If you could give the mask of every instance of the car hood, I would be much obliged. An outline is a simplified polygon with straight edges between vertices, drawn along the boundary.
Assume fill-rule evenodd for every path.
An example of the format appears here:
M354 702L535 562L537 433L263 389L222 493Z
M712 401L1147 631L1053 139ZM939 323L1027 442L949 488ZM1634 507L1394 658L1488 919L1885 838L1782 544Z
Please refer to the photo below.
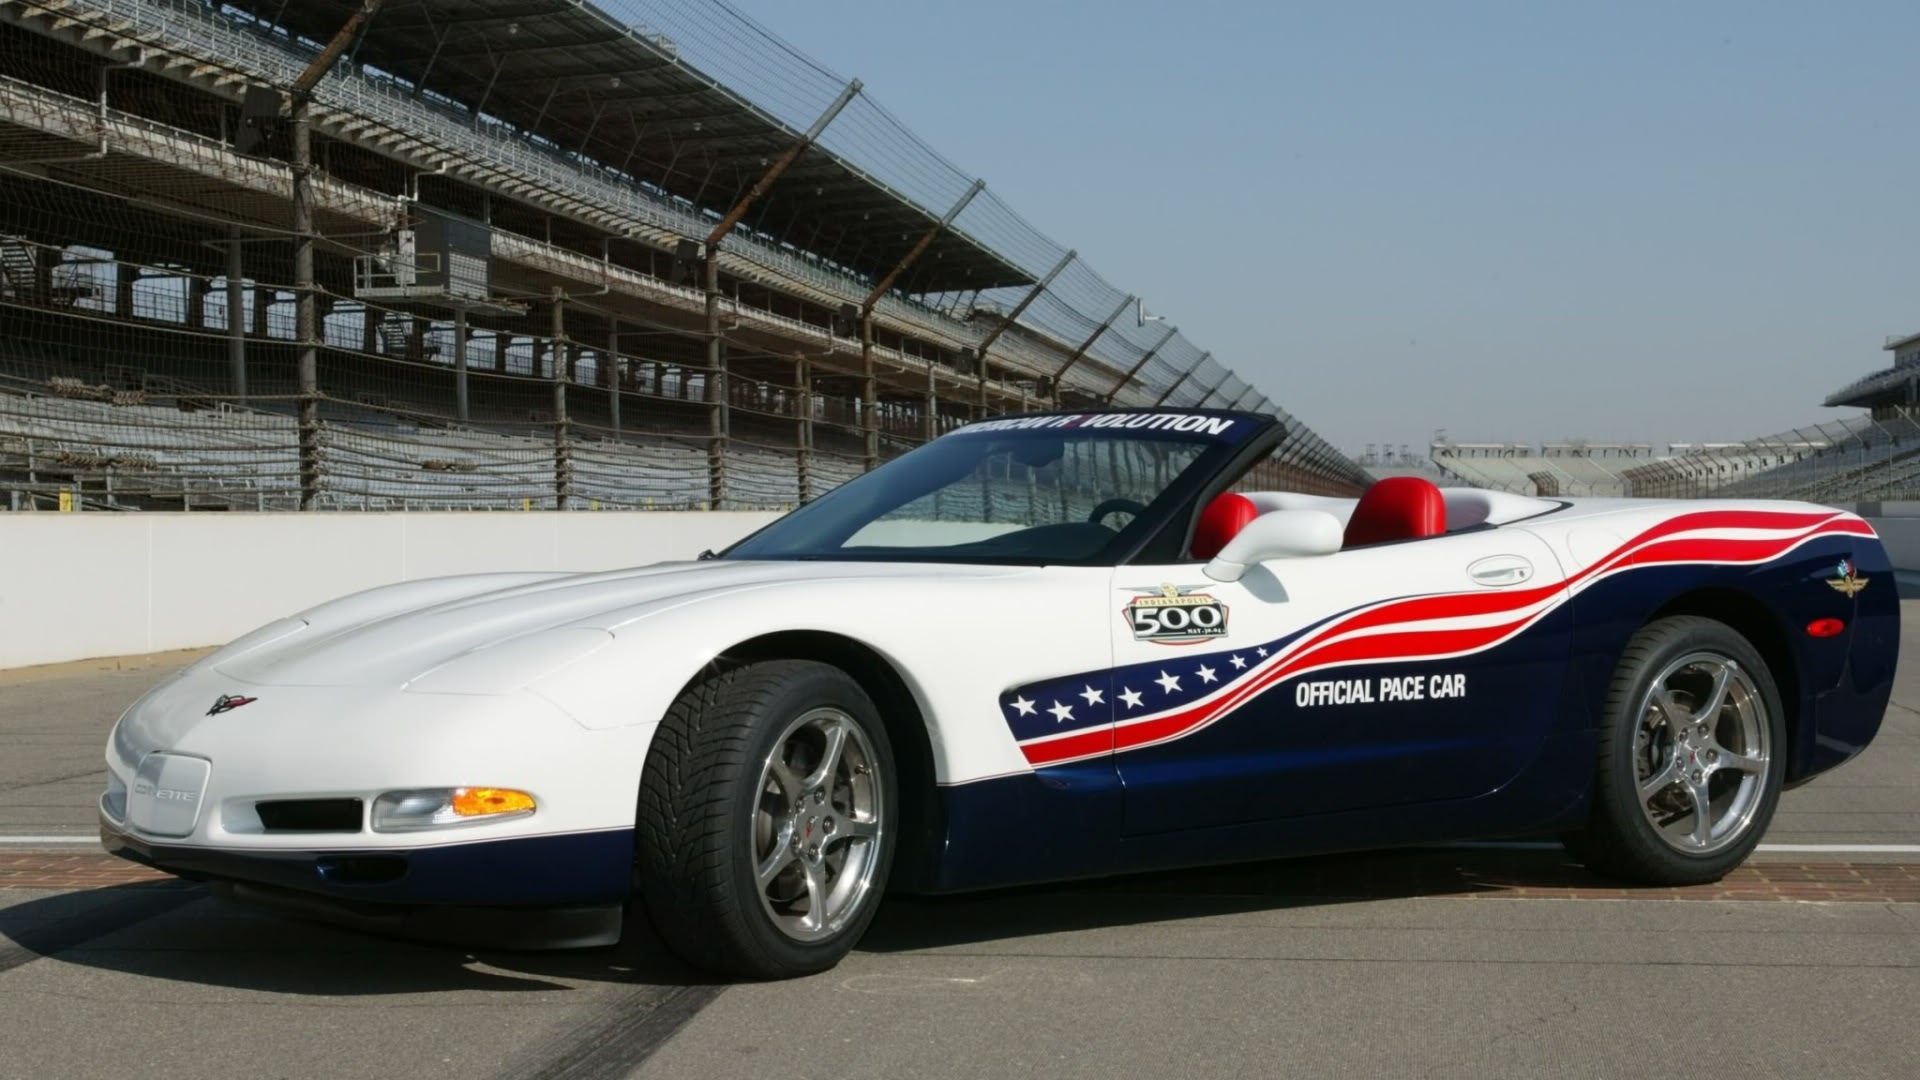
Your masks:
M502 657L529 660L525 653L553 652L557 663L591 651L595 642L608 643L624 627L676 607L726 593L825 581L985 578L1032 574L1033 568L865 562L755 562L710 560L577 575L512 577L504 588L498 576L475 577L466 591L451 581L429 592L429 598L409 603L408 586L394 586L397 607L355 603L353 598L314 609L275 632L267 627L262 643L213 659L212 668L228 678L257 686L405 686L478 650L500 646ZM742 637L752 636L752 627L742 627Z

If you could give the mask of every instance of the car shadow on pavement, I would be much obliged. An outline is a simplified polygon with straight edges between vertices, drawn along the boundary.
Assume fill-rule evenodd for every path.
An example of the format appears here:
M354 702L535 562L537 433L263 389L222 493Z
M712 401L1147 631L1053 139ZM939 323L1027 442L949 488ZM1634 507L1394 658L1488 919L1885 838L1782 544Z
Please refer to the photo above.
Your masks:
M226 899L196 884L170 881L120 885L55 894L0 908L0 971L46 956L66 963L154 978L252 991L317 996L363 996L475 990L497 992L564 990L585 982L669 987L706 985L716 981L678 960L663 946L642 915L631 915L618 946L565 951L504 951L416 942L340 928Z
M639 912L630 915L618 946L570 951L504 951L421 943L344 929L222 898L186 881L161 881L58 893L0 908L0 972L37 958L161 979L253 991L314 996L369 996L456 991L519 992L564 990L585 983L664 987L710 985L716 981L673 957ZM1619 889L1552 850L1420 849L1405 851L1308 858L933 898L890 896L859 948L869 953L899 952L1218 916L1420 896L1508 895L1533 891Z
M1585 870L1555 844L1537 848L1423 848L1279 860L948 897L892 897L859 947L874 952L906 951L1217 916L1413 897L1555 895L1621 891L1626 887Z

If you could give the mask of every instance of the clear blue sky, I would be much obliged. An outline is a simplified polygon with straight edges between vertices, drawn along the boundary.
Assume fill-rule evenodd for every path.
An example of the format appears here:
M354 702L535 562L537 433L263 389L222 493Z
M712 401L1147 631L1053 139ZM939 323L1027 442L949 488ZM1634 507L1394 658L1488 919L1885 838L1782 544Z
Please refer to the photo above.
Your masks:
M1115 285L1138 293L1344 450L1387 439L1422 446L1439 426L1461 441L1577 437L1655 441L1742 438L1845 413L1818 405L1828 390L1887 362L1882 336L1919 329L1920 192L1920 4L1626 3L1077 3L1000 0L938 5L867 0L737 0L742 9L833 69L864 79L869 93L1060 242L1078 249Z

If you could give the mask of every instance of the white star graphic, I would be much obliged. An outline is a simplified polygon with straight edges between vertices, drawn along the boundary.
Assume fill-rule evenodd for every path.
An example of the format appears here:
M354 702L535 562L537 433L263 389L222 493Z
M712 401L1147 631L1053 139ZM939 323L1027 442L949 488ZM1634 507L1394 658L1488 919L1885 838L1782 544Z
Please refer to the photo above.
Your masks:
M1180 683L1178 678L1170 675L1163 670L1155 681L1162 686L1163 691L1170 694L1180 689Z
M1104 702L1103 692L1088 685L1082 693L1077 695L1085 700L1089 706L1097 705Z
M1198 668L1197 673L1203 682L1210 684L1217 681L1215 669L1203 665Z
M1142 695L1138 692L1133 691L1129 688L1123 687L1123 691L1119 696L1121 701L1130 709L1140 707L1142 703Z
M1236 654L1230 657L1230 661L1236 670L1240 670L1246 668L1246 661L1241 655Z
M1071 707L1056 701L1048 711L1055 716L1057 724L1073 719L1073 711Z
M1034 701L1027 699L1022 696L1017 696L1015 700L1011 703L1019 715L1026 716L1035 715L1036 711Z
M1258 655L1263 658L1269 655L1268 651L1264 646L1257 649Z

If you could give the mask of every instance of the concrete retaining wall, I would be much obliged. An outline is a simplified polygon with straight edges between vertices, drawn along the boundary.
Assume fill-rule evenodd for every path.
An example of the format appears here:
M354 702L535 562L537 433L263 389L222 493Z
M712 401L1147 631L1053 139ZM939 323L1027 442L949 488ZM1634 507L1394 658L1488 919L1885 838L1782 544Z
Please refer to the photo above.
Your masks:
M770 513L683 512L451 513L141 513L0 513L0 668L219 644L256 626L340 595L403 580L475 572L513 570L599 570L693 557L706 548L724 546L778 516Z

